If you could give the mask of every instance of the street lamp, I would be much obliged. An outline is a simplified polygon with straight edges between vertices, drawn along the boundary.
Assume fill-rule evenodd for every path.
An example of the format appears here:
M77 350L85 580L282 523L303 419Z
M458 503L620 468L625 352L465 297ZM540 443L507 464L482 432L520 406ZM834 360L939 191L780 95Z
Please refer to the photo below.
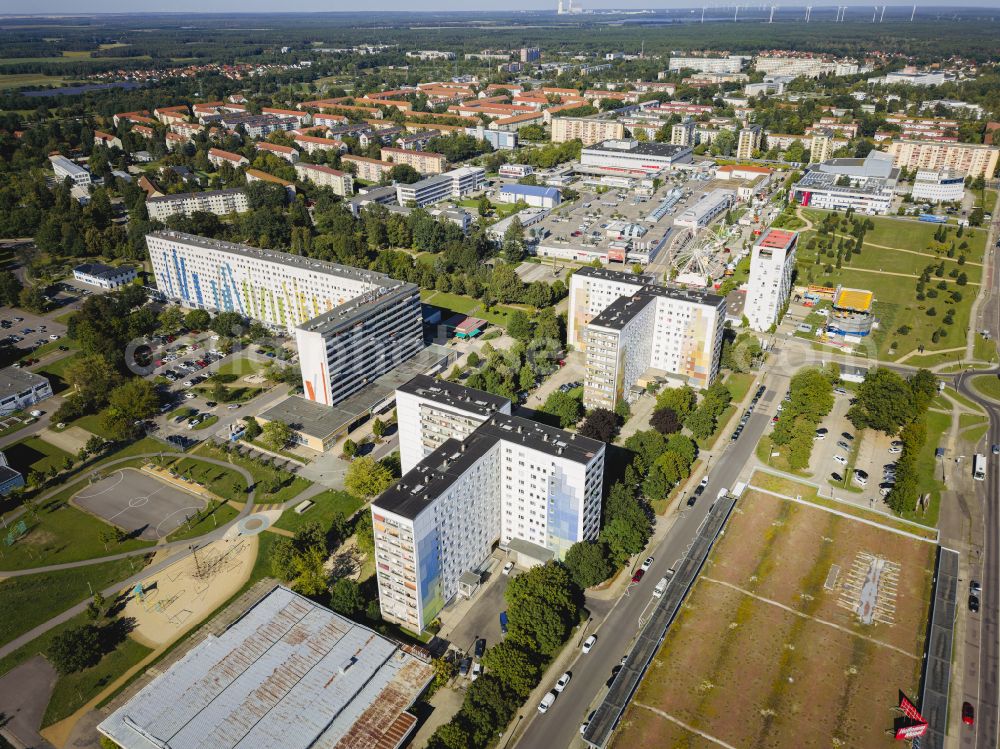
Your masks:
M523 714L519 714L517 720L506 741L504 744L503 749L506 749L511 739L516 732L518 726L524 716Z

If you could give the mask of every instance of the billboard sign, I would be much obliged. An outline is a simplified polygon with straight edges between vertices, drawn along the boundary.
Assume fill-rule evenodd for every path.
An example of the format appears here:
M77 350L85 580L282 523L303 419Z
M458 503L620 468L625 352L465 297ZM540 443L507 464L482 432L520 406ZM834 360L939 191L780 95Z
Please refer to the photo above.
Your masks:
M895 735L895 739L900 740L911 740L923 736L928 732L929 728L928 723L917 723L909 726L897 727Z

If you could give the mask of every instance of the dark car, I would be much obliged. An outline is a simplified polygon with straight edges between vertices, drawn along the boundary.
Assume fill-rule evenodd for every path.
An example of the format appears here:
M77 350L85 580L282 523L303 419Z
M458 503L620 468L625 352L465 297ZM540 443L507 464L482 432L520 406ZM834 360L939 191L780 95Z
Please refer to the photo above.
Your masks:
M833 472L831 474L831 479L837 482L843 482L843 478L839 473Z
M636 571L632 577L632 583L639 583L645 574L644 570L640 568Z
M697 500L698 496L697 489L695 494L694 492L687 500L687 506L690 507L694 506Z
M474 648L475 657L480 658L484 655L486 648L486 642L485 638L480 638L476 640Z
M463 677L468 675L470 669L472 664L472 657L466 657L461 660L459 666L459 675Z
M971 612L976 613L979 611L980 603L979 598L975 595L970 595L968 601L968 607Z
M974 725L975 718L973 706L967 701L962 704L962 722L968 725Z

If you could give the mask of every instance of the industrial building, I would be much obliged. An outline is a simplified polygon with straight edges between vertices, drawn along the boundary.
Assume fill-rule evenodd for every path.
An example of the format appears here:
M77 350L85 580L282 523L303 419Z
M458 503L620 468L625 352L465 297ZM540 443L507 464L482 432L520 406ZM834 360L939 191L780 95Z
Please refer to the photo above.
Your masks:
M305 397L327 406L333 405L419 352L423 346L419 289L413 284L397 281L382 274L271 250L265 250L177 232L161 231L147 235L147 245L159 291L185 306L216 311L232 311L274 327L283 327L296 336Z
M25 409L54 394L48 379L40 374L22 368L6 367L0 371L0 416L5 416L19 410Z
M645 141L613 139L582 148L580 161L581 167L589 167L632 175L654 175L679 163L685 163L691 160L692 150L691 145L678 145Z
M24 486L25 482L21 473L10 466L4 453L0 451L0 496L6 497L13 490Z
M685 228L697 231L706 227L736 203L737 194L735 190L717 188L705 194L692 206L688 208L675 219L674 226Z
M150 219L164 221L172 215L181 214L189 217L196 212L206 212L221 216L249 211L250 207L245 189L239 188L197 192L170 194L146 198L147 213Z
M605 444L530 420L508 415L510 402L453 383L421 378L400 388L396 401L402 437L405 428L410 446L404 466L423 456L394 486L372 502L376 565L382 616L414 631L422 631L452 599L475 592L495 544L510 551L514 560L527 565L563 558L570 546L579 541L595 539L599 533ZM446 435L449 428L459 437Z
M852 207L856 212L870 215L884 215L889 213L900 170L894 167L892 156L873 150L865 159L839 158L811 165L803 177L791 187L791 198L803 205L829 210L845 210Z
M762 235L752 249L744 312L753 331L766 332L779 321L779 317L789 298L795 266L798 232L770 228Z
M218 749L258 746L288 749L395 749L405 743L418 719L408 711L435 675L430 656L422 650L401 645L282 586L276 586L220 632L199 632L166 669L148 672L143 687L97 726L99 732L124 749L198 749L209 746Z
M496 197L497 202L506 203L512 203L523 202L532 207L551 209L559 205L561 201L561 193L559 189L552 187L548 187L528 185L509 184L504 186L497 192Z
M85 263L74 267L73 272L74 279L83 283L105 289L114 289L133 282L137 276L135 267L128 265L115 267L100 263Z

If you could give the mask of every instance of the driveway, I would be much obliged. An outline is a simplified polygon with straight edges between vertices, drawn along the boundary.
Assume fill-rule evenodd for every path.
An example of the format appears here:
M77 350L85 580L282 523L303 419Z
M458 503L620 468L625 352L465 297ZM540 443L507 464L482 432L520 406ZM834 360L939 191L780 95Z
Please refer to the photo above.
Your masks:
M50 744L39 735L38 731L58 676L55 669L42 655L36 655L10 671L0 678L0 720L7 721L0 729L0 734L11 736L17 744L35 748L51 748Z

